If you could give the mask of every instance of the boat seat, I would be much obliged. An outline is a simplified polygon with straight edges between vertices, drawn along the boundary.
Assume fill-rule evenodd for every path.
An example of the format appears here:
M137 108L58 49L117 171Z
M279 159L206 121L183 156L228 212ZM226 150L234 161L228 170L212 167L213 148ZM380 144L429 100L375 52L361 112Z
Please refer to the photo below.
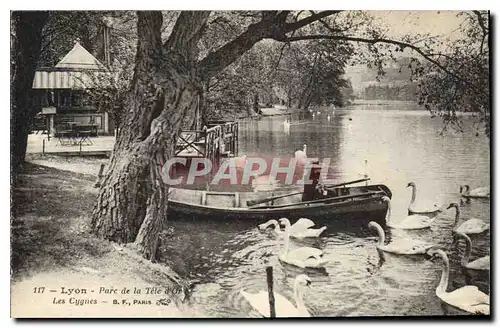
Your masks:
M202 191L201 196L200 204L206 206L215 206L240 207L240 194L237 192L218 192Z

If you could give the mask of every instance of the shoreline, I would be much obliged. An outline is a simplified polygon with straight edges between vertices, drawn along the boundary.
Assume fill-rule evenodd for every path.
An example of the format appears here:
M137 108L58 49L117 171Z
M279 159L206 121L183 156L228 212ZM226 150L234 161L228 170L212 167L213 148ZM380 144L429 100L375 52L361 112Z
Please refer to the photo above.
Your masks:
M189 282L184 280L168 266L146 260L136 253L132 244L121 245L93 236L90 231L90 223L93 206L98 189L93 187L97 176L87 173L92 169L81 170L87 163L81 163L73 167L80 167L80 172L70 171L67 167L57 168L57 159L52 158L49 166L44 166L41 159L35 164L28 161L18 177L18 185L12 186L11 221L11 318L24 318L97 317L108 318L131 317L189 317L198 316L183 302L189 298ZM125 298L138 305L127 309L113 304L114 294L99 293L100 288L111 288L112 285L118 291L156 287L165 290L163 297L170 300L162 306L154 306L159 300L158 295L143 293L139 295L130 295ZM62 288L82 289L88 292L84 295L67 295L59 292L35 294L34 288L41 286L58 292ZM154 304L147 307L143 304Z

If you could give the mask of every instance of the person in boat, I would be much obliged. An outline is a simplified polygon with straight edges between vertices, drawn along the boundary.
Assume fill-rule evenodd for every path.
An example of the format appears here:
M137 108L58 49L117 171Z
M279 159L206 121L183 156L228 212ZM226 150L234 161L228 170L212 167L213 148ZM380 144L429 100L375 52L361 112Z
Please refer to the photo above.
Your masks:
M324 189L320 183L319 183L321 171L321 165L319 165L319 162L313 162L312 165L309 179L313 182L310 184L304 184L304 190L302 198L302 202L309 201L324 198Z

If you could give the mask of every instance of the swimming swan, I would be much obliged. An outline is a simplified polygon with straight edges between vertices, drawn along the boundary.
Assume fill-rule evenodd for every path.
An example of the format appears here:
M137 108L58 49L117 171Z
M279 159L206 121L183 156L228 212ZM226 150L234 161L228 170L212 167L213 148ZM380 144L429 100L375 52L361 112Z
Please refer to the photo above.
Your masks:
M284 121L283 126L284 126L284 130L285 132L289 132L290 130L290 122L288 118Z
M326 230L326 225L318 229L312 229L311 227L315 225L314 222L306 218L301 218L291 225L290 232L290 237L298 239L319 237L324 230ZM283 234L283 231L280 230L279 223L275 220L270 220L267 222L259 225L259 229L263 230L268 228L270 226L274 226L275 233L279 235Z
M278 256L280 261L302 268L322 268L328 262L323 257L323 251L319 249L310 247L301 247L293 250L289 250L290 228L291 228L289 220L285 218L283 218L278 221L285 226L285 230L283 235L284 239L284 245Z
M476 270L490 270L490 256L485 256L477 259L469 263L469 259L471 255L472 243L470 238L464 233L458 232L457 235L465 240L466 244L465 252L461 261L461 265L467 269Z
M299 165L305 165L305 164L307 160L307 146L305 143L302 150L297 150L294 155L296 163Z
M462 197L469 198L490 198L490 187L484 187L476 188L472 190L469 189L471 188L467 185L462 185L464 186L460 186L460 193Z
M440 207L437 204L420 202L419 203L415 203L417 191L416 186L414 182L409 182L411 183L408 183L407 187L412 187L412 196L408 209L408 214L429 214L431 215L441 211Z
M305 274L301 274L296 277L294 284L294 299L296 306L295 306L286 298L278 293L274 293L276 317L309 317L311 316L306 307L303 301L302 288L304 286L310 287L311 282L310 278ZM255 309L264 317L270 317L269 299L269 295L268 291L260 291L256 294L248 293L241 289L240 293L250 304Z
M449 274L449 270L450 270L448 257L444 251L440 249L434 249L429 251L429 255L436 257L440 257L443 261L444 267L442 273L440 282L436 289L436 296L446 303L452 306L472 314L481 314L488 315L490 310L489 301L489 296L479 290L477 286L469 285L462 287L451 292L445 292L448 286Z
M280 235L283 233L280 229L278 221L273 219L274 220L270 220L265 223L259 224L258 227L260 230L264 230L271 226L274 226L274 232L279 235Z
M244 170L246 166L247 162L247 155L242 155L242 156L230 158L230 167L239 170Z
M464 222L458 227L458 223L460 218L460 214L459 205L456 203L451 203L447 209L454 208L456 209L455 223L454 225L453 232L457 233L460 232L466 234L478 234L484 232L488 230L490 226L482 220L473 218L469 219Z
M429 228L433 222L435 218L430 218L426 216L422 215L410 215L405 217L404 219L397 223L392 222L391 217L391 202L389 197L383 195L382 201L387 203L388 207L386 217L386 224L391 228L407 230L422 229Z
M408 238L394 241L384 246L385 240L385 233L381 226L377 222L372 221L367 225L371 228L374 229L378 232L379 240L377 246L378 249L385 252L397 254L406 255L424 254L431 248L435 246L431 244L421 241L410 239Z
M276 190L278 182L275 178L269 175L260 175L256 172L252 177L252 183L251 181L252 188L254 192L272 191Z

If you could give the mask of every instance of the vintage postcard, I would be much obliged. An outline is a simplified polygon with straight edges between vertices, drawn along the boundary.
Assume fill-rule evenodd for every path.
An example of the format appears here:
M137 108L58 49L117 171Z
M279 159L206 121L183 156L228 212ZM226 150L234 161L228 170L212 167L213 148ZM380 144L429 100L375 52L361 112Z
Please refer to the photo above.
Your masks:
M11 318L220 318L429 317L467 315L490 318L490 192L491 170L490 129L490 12L482 10L460 11L411 11L305 10L249 11L11 11Z

